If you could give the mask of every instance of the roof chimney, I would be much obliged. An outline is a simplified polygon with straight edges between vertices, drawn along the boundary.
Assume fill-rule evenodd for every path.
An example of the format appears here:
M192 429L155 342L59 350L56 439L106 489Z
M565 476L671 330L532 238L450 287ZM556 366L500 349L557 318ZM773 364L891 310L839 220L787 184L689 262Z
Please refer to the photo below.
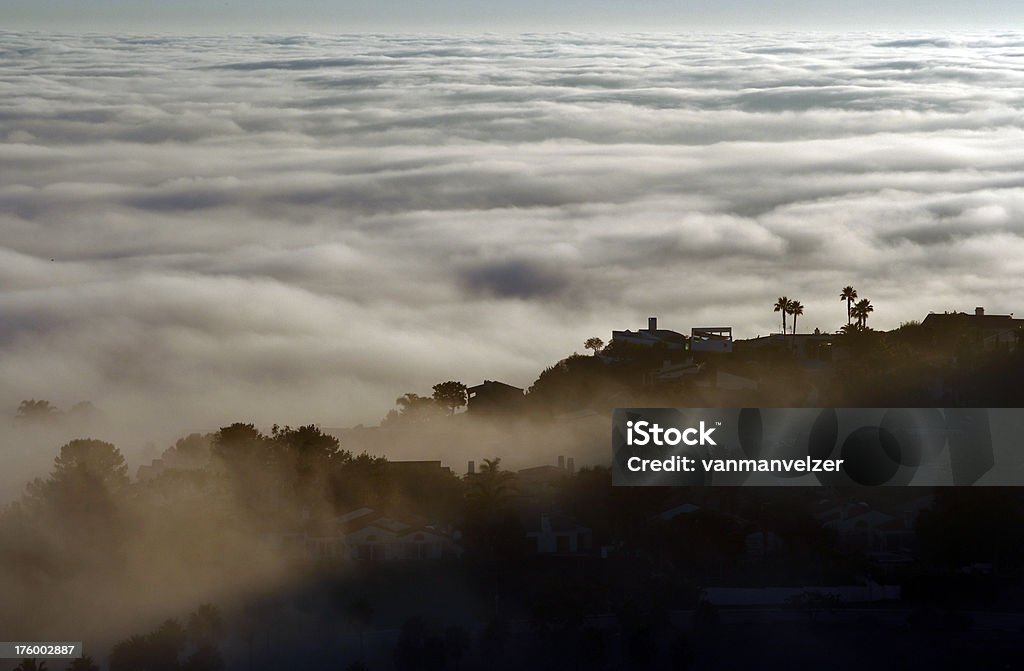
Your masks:
M980 317L984 316L985 312L983 307L976 307L975 310L975 316Z
M653 333L653 332L657 331L657 317L648 317L648 331Z
M471 475L475 474L475 463L472 459L468 461L467 474Z

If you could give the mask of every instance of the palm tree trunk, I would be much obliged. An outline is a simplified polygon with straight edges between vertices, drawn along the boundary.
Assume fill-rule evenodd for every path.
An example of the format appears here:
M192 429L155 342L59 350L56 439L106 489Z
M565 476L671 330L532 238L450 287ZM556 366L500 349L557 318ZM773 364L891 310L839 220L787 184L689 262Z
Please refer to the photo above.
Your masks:
M852 299L848 298L847 297L848 319L848 325L852 323Z

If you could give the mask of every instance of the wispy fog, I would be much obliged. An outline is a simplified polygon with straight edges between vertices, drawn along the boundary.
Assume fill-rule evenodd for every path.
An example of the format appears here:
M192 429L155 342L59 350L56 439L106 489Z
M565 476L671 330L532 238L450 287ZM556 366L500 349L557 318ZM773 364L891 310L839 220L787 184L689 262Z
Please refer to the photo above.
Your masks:
M5 32L0 40L0 408L12 411L23 398L46 398L65 408L86 399L136 440L118 445L132 458L146 440L161 441L235 421L374 425L405 391L427 392L435 381L498 379L526 387L550 364L610 329L642 326L655 313L666 328L732 324L739 338L776 329L775 296L799 296L805 307L802 328L833 330L846 320L838 289L851 283L874 302L877 329L946 309L1013 311L1024 286L1024 34L803 36L795 35L443 38L374 36L175 38L73 37ZM44 469L58 442L51 442L40 462Z

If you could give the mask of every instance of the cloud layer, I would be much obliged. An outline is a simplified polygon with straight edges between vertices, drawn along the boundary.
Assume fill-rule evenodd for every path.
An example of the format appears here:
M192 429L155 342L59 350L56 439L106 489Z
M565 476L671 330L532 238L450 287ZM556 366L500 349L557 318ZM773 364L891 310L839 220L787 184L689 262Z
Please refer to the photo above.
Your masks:
M14 408L22 398L43 397L65 406L83 399L173 432L236 420L339 423L376 422L397 396L444 379L503 379L526 387L540 369L610 329L642 326L655 313L666 328L732 324L741 337L777 329L773 299L783 293L804 303L803 328L833 330L846 319L837 291L851 283L877 307L871 320L882 329L944 309L1011 311L1024 307L1024 34L809 36L805 35L426 37L387 36L170 38L80 37L0 32L0 407Z

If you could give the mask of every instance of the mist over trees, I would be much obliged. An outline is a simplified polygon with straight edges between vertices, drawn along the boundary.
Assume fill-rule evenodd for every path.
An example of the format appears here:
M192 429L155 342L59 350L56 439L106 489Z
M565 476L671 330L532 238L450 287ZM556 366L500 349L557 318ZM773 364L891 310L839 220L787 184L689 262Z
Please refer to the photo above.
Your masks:
M329 432L315 424L269 426L243 421L177 438L132 480L122 451L99 432L59 443L48 475L30 480L22 496L0 512L0 586L9 597L0 604L0 625L20 638L45 629L86 626L112 669L216 671L231 664L229 652L244 644L270 655L274 622L301 622L303 641L334 641L350 668L378 668L382 663L374 632L387 627L397 632L389 662L401 668L468 666L508 655L569 665L614 653L643 668L707 655L722 628L700 600L701 586L749 582L850 583L879 570L858 550L843 546L812 512L823 494L845 507L907 494L833 492L729 492L713 489L613 488L604 457L606 411L618 406L706 406L714 403L923 407L949 402L935 393L937 379L949 380L961 404L1019 404L1024 398L1022 349L979 347L970 330L940 331L913 321L886 333L865 328L869 303L850 314L849 332L830 339L836 349L828 385L797 365L795 321L779 347L735 351L731 357L699 355L694 376L665 382L653 379L650 371L686 363L692 352L616 342L593 344L593 355L571 355L540 372L531 387L501 415L475 413L464 384L453 379L434 385L431 396L405 393L379 427ZM979 565L1005 581L1020 575L1020 498L1009 492L939 492L917 520L915 557L928 568L897 575L910 590ZM334 554L334 524L364 509L457 539L457 554L402 570ZM579 575L538 559L536 536L545 525L584 525L593 539L590 552L574 557ZM422 601L459 609L464 618L432 622L413 611L409 595L435 588L446 595ZM404 443L421 449L407 463L364 452L368 433L388 449ZM52 403L31 400L19 413L49 419L12 421L23 430L35 430L56 418ZM707 386L721 372L759 380L759 387L723 393ZM681 629L669 620L672 608L694 611L692 629ZM576 456L577 471L542 465L556 454ZM509 642L517 622L527 623L528 644L517 649ZM468 454L477 461L474 471L463 475L452 454ZM524 453L547 475L539 485L522 465ZM788 297L781 318L801 316ZM611 630L593 626L602 617L615 623ZM447 459L460 470L445 468L434 459ZM695 509L665 516L681 504ZM809 614L818 606L793 603ZM654 639L669 643L651 653Z

